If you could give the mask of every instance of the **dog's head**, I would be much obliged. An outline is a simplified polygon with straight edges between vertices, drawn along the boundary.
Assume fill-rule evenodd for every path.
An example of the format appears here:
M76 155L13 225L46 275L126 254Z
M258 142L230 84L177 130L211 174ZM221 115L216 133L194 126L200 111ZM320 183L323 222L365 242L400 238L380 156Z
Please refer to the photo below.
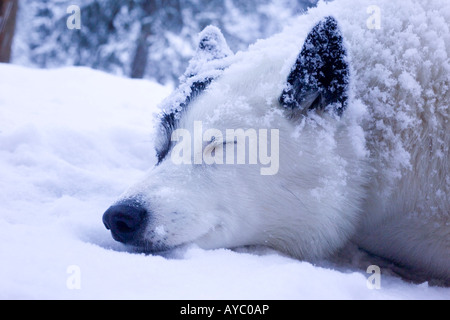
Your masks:
M130 189L104 214L103 221L115 240L144 248L151 252L166 250L188 243L195 243L205 248L217 248L259 244L272 246L300 257L318 256L329 250L318 247L319 239L328 237L320 228L321 223L330 224L334 238L344 238L349 230L338 234L343 227L333 221L333 216L347 199L338 193L347 181L344 161L337 154L336 148L340 148L338 124L348 102L349 68L342 36L335 18L327 17L318 23L305 39L303 47L292 68L283 72L287 57L279 55L276 50L265 52L257 48L249 53L232 54L220 31L214 27L208 27L201 34L196 56L191 61L178 89L164 102L156 139L157 164L142 181ZM337 194L326 195L328 189ZM352 208L347 214L355 214Z

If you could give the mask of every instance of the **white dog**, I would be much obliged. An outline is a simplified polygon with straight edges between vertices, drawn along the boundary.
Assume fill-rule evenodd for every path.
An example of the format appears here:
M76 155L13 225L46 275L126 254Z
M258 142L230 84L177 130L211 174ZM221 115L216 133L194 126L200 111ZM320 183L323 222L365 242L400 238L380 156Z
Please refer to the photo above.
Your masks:
M157 142L158 163L143 180L124 194L104 215L103 221L116 240L155 252L194 242L204 248L234 247L248 245L267 245L301 259L314 261L330 256L351 241L367 251L432 278L450 280L449 160L450 132L449 115L450 93L450 2L443 0L363 1L337 0L330 3L321 3L280 34L251 46L247 52L232 54L218 28L208 27L201 33L198 51L181 79L181 86L164 102Z

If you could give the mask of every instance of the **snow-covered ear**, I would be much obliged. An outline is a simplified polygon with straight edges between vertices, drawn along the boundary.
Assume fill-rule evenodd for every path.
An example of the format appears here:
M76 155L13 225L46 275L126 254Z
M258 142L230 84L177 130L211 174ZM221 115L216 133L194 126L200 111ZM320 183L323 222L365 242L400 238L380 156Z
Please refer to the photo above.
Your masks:
M191 60L187 69L180 81L182 82L186 79L191 78L202 73L216 69L223 69L220 62L223 59L233 55L233 53L230 49L220 29L211 25L205 28L199 35L199 42L197 47L195 56ZM218 63L209 63L214 61L218 61Z
M343 38L337 22L334 17L326 17L315 26L306 38L304 45L299 56L288 77L285 88L279 100L282 105L296 113L305 114L308 110L317 109L334 111L337 115L341 116L347 105L349 82L349 67L347 59L347 54L343 42Z
M160 115L160 131L159 140L156 145L156 152L158 159L158 164L162 162L169 152L172 143L170 138L173 131L177 126L182 113L188 108L189 104L205 91L208 86L223 73L223 70L229 66L230 60L225 58L234 55L228 46L222 33L217 27L212 26L208 26L199 34L199 43L194 57L190 60L189 65L184 75L180 77L180 84L173 94L162 102L161 107L164 111Z
M205 28L199 35L200 39L197 51L197 55L202 57L208 61L218 59L222 59L231 55L233 55L233 53L230 49L220 29L214 26L210 25Z

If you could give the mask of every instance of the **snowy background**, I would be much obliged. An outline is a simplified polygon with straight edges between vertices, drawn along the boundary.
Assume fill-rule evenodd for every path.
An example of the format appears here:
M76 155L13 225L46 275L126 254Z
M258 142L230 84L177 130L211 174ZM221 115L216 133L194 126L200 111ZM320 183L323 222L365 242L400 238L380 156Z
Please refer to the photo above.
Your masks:
M206 251L195 247L179 249L174 252L153 256L143 255L114 241L101 220L103 213L126 188L138 180L157 161L153 148L154 114L158 112L157 104L170 93L194 52L196 36L206 24L213 23L221 27L233 51L242 50L257 39L266 37L280 30L285 22L316 1L232 1L146 1L154 7L146 7L144 1L78 1L83 13L83 27L81 31L69 32L65 26L68 1L22 0L21 4L12 65L0 64L0 299L94 299L134 298L146 299L450 299L450 289L408 283L394 276L382 274L381 290L369 290L366 284L369 274L355 267L335 266L326 263L316 266L287 257L269 249L257 248ZM143 69L132 71L137 62L145 61ZM138 47L144 45L149 50L137 55ZM73 290L74 275L79 282ZM146 78L139 80L126 77Z
M303 12L309 7L317 3L317 0L166 0L20 0L20 7L13 53L13 61L20 64L45 68L71 65L86 66L120 75L130 76L134 78L150 78L162 83L170 83L177 82L179 76L185 71L188 62L194 53L198 34L206 26L212 24L220 28L233 51L243 50L258 39L265 38L281 30L291 18ZM74 4L80 7L82 14L82 27L80 31L68 32L66 27L67 7Z

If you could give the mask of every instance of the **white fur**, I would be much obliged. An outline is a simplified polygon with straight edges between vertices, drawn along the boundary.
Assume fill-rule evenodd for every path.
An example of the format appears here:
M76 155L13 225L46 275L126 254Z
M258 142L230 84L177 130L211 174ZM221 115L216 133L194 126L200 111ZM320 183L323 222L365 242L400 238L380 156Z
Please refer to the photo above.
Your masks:
M144 235L148 241L170 247L193 242L205 248L217 248L259 244L271 246L301 259L314 260L331 255L352 239L366 250L433 277L450 279L449 163L450 129L448 113L449 102L450 3L446 0L412 1L368 1L337 0L328 4L322 2L279 35L255 44L247 51L231 56L232 64L217 81L213 82L206 92L190 104L180 123L181 128L193 130L193 121L202 121L204 129L275 128L280 129L280 169L276 176L262 176L258 165L175 165L168 159L150 171L143 181L128 191L122 198L139 196L146 204L151 215ZM351 68L351 89L349 106L341 120L325 114L296 120L288 119L278 102L284 83L308 33L317 22L327 15L335 16L346 42ZM369 16L366 11L371 4L381 8L381 30L369 30L366 23Z

